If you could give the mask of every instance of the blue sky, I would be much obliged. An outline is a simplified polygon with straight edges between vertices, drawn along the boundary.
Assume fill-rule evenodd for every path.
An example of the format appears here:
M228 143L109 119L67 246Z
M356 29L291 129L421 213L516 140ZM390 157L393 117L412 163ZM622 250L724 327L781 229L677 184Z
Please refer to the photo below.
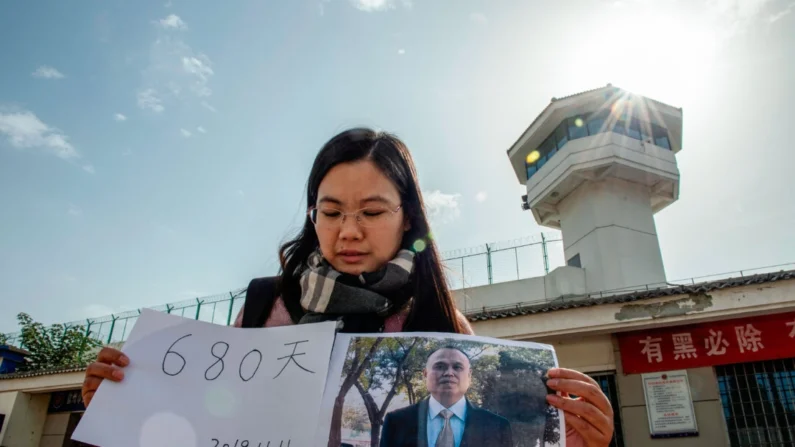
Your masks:
M206 1L75 1L0 2L0 299L0 331L15 331L15 314L24 310L43 322L67 321L244 287L250 278L276 272L276 248L303 219L303 189L313 157L325 140L349 126L368 125L398 133L412 149L434 217L433 229L443 251L540 233L530 213L518 209L522 192L504 152L551 99L611 83L684 109L684 150L677 156L682 177L680 200L656 216L667 275L672 279L795 261L793 189L795 158L791 135L795 97L795 2L778 0L650 1L323 0L211 2Z

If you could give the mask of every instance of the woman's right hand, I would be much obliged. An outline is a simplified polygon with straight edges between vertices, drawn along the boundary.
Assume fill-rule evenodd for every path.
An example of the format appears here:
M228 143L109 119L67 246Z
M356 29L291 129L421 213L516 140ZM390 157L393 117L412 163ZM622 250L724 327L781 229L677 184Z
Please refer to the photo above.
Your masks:
M96 361L88 366L82 388L82 396L84 404L87 408L99 386L104 379L109 379L115 382L119 382L123 379L124 375L122 368L129 365L129 358L119 350L105 346L99 353Z

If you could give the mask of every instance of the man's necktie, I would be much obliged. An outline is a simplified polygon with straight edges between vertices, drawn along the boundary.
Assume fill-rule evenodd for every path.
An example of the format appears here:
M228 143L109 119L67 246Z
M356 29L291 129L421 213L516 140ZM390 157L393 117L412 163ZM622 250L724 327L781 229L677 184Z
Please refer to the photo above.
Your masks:
M454 439L453 432L450 422L451 417L454 415L451 411L447 409L443 409L439 414L444 418L444 424L443 428L438 437L436 443L436 447L455 447L455 443Z

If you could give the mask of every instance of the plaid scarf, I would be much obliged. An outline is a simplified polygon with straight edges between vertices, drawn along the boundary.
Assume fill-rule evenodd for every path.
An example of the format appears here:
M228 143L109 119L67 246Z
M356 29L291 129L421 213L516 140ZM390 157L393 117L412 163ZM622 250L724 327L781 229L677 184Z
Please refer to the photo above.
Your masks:
M299 324L336 320L340 322L340 332L381 332L385 318L397 312L408 302L412 293L410 280L414 265L414 253L405 249L399 251L394 259L377 271L363 273L357 276L335 271L317 250L308 259L308 268L302 273L300 282L302 293L300 304L307 313L300 320Z

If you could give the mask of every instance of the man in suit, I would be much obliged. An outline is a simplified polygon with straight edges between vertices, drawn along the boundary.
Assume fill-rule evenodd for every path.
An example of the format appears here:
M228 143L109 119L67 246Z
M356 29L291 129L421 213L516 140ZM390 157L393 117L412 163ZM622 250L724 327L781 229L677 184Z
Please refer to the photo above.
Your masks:
M434 351L427 359L423 374L430 397L414 405L388 413L385 417L381 436L380 447L512 447L512 437L510 423L504 418L488 411L474 406L464 397L471 383L471 373L469 357L462 351L450 345Z

